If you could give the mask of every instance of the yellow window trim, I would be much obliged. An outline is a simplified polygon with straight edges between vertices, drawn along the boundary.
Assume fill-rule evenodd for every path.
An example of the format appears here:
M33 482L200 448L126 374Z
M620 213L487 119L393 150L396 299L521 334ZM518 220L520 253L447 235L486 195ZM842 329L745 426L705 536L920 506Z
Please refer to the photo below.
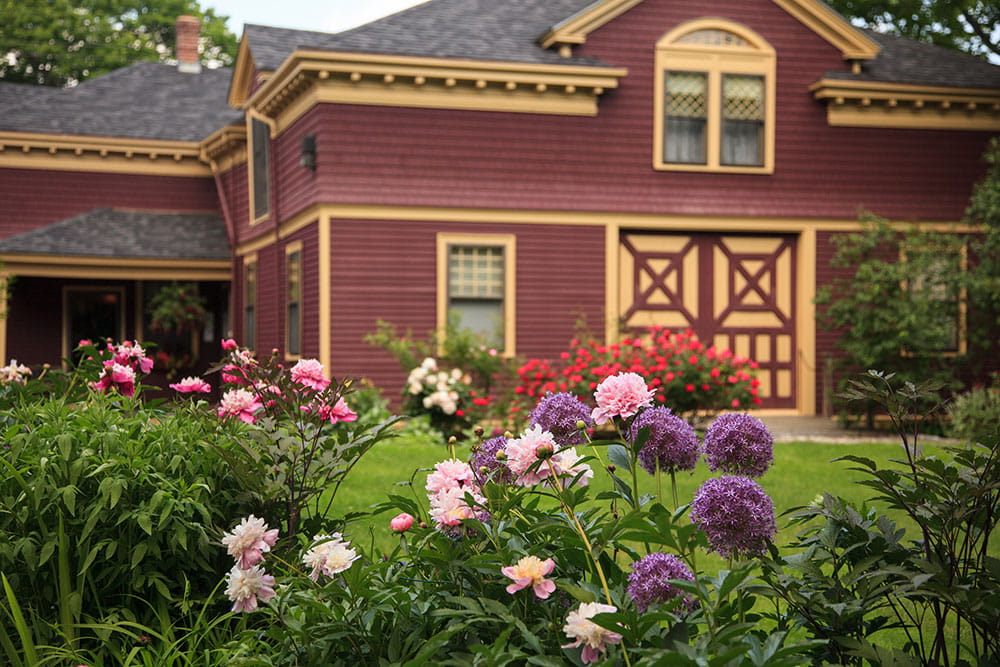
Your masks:
M716 173L771 174L774 170L776 75L776 59L774 50L760 35L745 26L724 19L708 18L689 21L669 31L657 42L654 73L654 107L653 168L657 170ZM707 80L706 164L669 163L664 160L664 74L668 71L676 71L706 73ZM746 74L764 77L764 132L763 147L764 157L762 166L734 166L721 164L722 76L728 74ZM743 39L749 47L729 46L721 47L676 42L683 36L701 30L711 29L732 33Z
M448 292L449 256L449 248L454 245L473 246L498 246L504 248L504 303L503 307L504 343L503 356L509 358L516 355L516 237L512 234L487 234L438 232L436 239L437 256L436 277L437 298L436 315L437 330L443 332L447 326L449 296Z
M227 126L219 129L201 141L199 145L201 160L211 166L214 173L228 171L234 167L247 162L247 126L244 120L244 124Z
M284 249L285 259L285 315L286 319L285 326L285 344L284 356L287 361L295 361L302 358L303 332L303 303L304 291L303 268L303 241L295 241L287 244ZM287 319L289 269L288 257L295 253L299 253L298 276L299 289L298 314L299 348L300 352L296 354L289 354L290 344L290 328Z
M273 184L271 180L272 162L274 157L270 146L267 147L268 153L268 172L266 176L268 183L268 207L267 212L260 216L256 216L254 208L255 194L253 148L253 124L255 120L266 124L269 129L269 139L273 139L276 135L276 127L274 119L268 117L253 109L248 109L246 114L247 158L248 200L249 204L248 213L250 226L254 226L268 220L272 213L273 193Z
M243 269L241 279L242 306L240 314L242 334L246 338L246 318L247 296L248 292L247 285L247 273L252 267L254 274L254 292L253 296L254 316L254 340L250 341L243 340L241 343L253 351L256 347L257 339L259 336L259 321L258 300L257 296L259 280L259 274L257 270L258 262L258 254L254 252L243 257Z
M958 318L956 335L957 339L957 350L937 350L927 353L936 357L945 358L957 357L966 354L968 350L967 331L967 311L968 295L966 287L960 287L958 297ZM968 271L968 242L963 242L960 252L959 268L963 273ZM899 261L906 262L908 258L904 249L899 252ZM911 357L915 354L903 348L899 353L905 357ZM909 289L908 283L904 280L901 286L904 291Z

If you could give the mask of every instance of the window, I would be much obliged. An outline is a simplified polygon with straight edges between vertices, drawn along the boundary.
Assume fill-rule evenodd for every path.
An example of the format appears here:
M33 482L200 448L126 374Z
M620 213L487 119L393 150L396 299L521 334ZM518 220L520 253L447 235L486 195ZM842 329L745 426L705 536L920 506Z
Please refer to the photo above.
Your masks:
M515 347L514 304L514 281L515 241L513 235L464 235L438 234L438 327L443 330L450 321L482 335L486 341L507 355L513 355Z
M286 346L285 351L286 357L296 358L301 355L302 341L302 245L300 241L289 245L285 247L286 259Z
M65 359L69 359L80 340L89 340L95 343L108 339L117 343L125 340L124 311L124 287L68 287L63 290L64 335L63 346Z
M244 259L243 294L243 344L250 349L256 349L256 315L257 285L257 263L256 256Z
M252 206L252 222L257 222L268 215L270 211L270 127L266 122L257 118L250 118L251 149L250 162L250 179Z
M705 171L740 173L773 173L775 73L775 51L758 35L744 26L720 19L700 19L682 25L669 32L657 43L656 62L654 141L654 168L662 170Z

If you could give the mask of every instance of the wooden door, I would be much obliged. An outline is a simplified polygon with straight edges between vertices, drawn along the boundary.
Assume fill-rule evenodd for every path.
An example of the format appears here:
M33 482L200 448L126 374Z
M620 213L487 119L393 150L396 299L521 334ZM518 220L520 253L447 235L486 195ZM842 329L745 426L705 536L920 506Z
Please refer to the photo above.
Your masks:
M692 328L702 341L750 358L759 364L760 394L763 408L794 408L796 384L795 359L797 350L795 338L795 236L783 236L693 233L687 234L657 234L645 232L622 232L619 253L619 303L621 320L627 329L637 331L649 326L662 326L674 329Z

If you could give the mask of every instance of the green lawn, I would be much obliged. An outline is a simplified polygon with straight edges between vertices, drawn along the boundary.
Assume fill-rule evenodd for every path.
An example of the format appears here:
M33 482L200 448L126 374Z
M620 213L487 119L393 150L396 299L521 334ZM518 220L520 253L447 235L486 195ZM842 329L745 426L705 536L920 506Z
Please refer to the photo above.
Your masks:
M867 487L856 484L865 475L849 470L850 462L831 462L838 456L853 454L869 457L884 465L891 459L903 457L902 446L894 444L826 444L810 443L777 443L774 448L775 464L759 481L772 497L778 515L790 508L809 504L819 494L825 491L859 504L869 496ZM423 488L428 468L449 456L446 446L425 440L401 437L380 443L356 466L340 490L333 508L333 515L339 517L351 512L363 512L393 494L416 496L426 508L426 496ZM371 530L377 544L390 549L395 540L388 529L389 513L359 520L347 531L366 544ZM684 504L690 501L699 485L714 474L701 462L693 474L683 473L677 476L679 501ZM640 470L640 485L643 493L657 494L655 479ZM792 538L787 520L779 516L778 521L780 543ZM594 484L602 490L610 486L605 474L597 469ZM663 481L664 505L671 505L669 477ZM903 517L895 517L910 532L914 526ZM458 447L455 454L462 458L467 456L468 448ZM941 450L927 446L926 454L940 454ZM407 484L412 477L413 488ZM588 448L580 453L593 452Z

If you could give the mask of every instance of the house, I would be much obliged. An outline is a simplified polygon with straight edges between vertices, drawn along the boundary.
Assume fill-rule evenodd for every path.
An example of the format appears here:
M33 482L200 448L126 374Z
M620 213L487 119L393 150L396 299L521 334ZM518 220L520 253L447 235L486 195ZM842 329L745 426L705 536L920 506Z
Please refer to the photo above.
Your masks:
M432 0L353 30L335 34L247 25L233 71L188 73L143 63L63 91L0 91L0 263L16 277L0 354L35 364L65 353L79 328L74 317L107 327L114 317L100 305L113 291L119 300L114 322L127 336L142 334L142 292L150 282L181 278L214 287L218 311L205 341L231 331L240 342L288 357L316 357L337 375L362 375L395 390L404 378L393 359L361 342L380 317L422 333L441 326L452 311L472 328L496 331L505 355L558 356L581 316L612 341L625 329L655 324L693 328L704 339L759 361L765 408L811 414L822 404L822 360L834 351L835 333L817 330L812 297L835 273L829 266L835 235L857 229L859 209L897 221L946 225L960 220L973 185L986 171L980 158L990 137L1000 132L1000 68L963 54L857 29L818 0ZM91 305L74 312L79 297L92 290Z

